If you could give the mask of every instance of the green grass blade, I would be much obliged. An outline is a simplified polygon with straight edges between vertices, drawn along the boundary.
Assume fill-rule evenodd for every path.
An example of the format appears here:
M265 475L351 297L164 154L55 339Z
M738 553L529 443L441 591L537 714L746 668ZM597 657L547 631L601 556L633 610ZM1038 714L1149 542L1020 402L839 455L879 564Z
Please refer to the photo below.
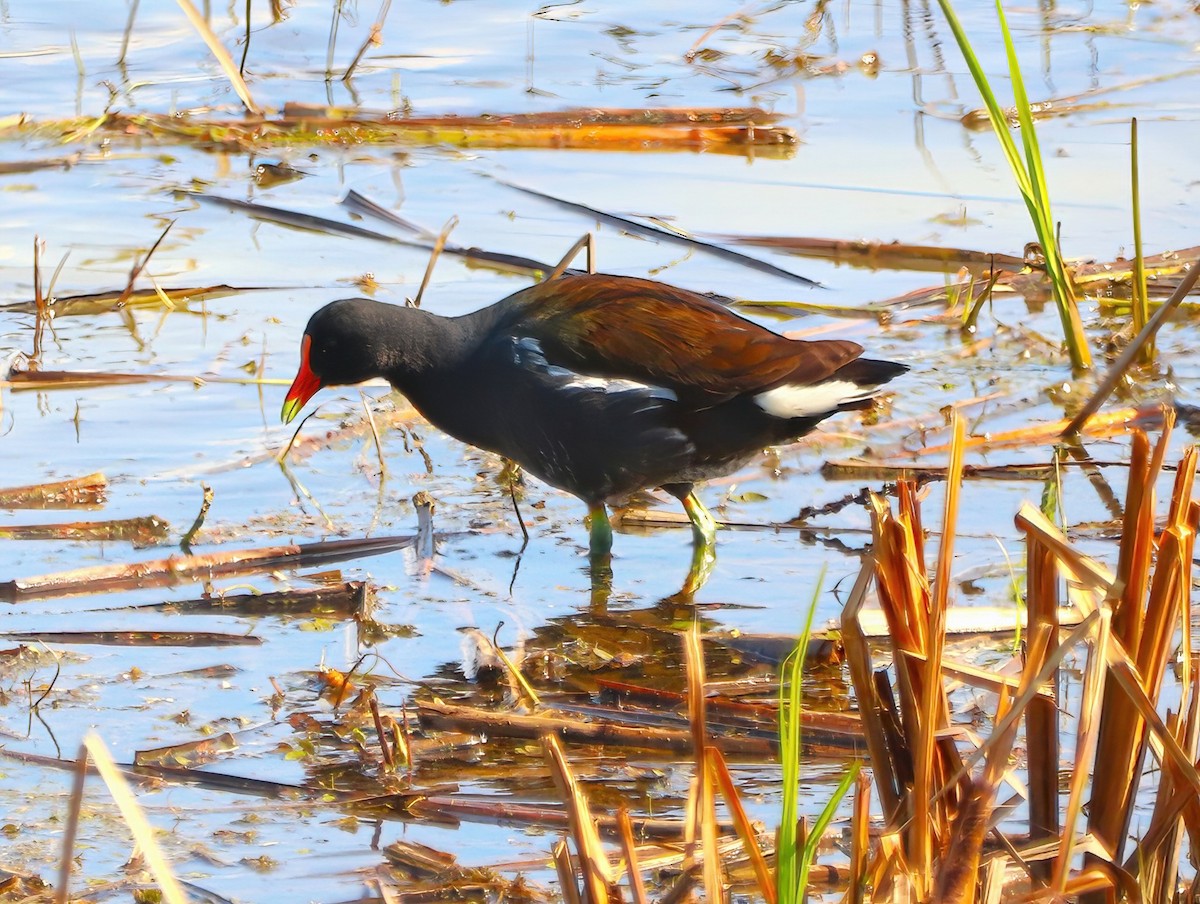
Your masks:
M822 810L807 837L800 860L800 872L797 886L802 890L806 888L808 875L812 865L815 861L820 841L839 806L856 780L861 769L861 761L855 760L839 783L833 795Z
M1022 196L1028 200L1032 195L1028 175L1011 135L1008 120L1001 107L973 48L949 0L938 0L939 4L955 38L964 59L984 102L991 124L1016 180Z
M1138 124L1136 117L1131 120L1131 181L1134 252L1134 262L1131 295L1132 315L1135 334L1144 328L1150 317L1147 290L1140 213L1140 191L1138 141ZM1143 347L1142 360L1147 363L1153 360L1155 352L1153 338Z
M783 784L780 825L776 837L776 888L778 904L796 904L804 899L804 886L800 883L802 874L806 874L797 851L797 834L800 768L802 751L802 682L803 668L824 573L823 568L816 583L803 629L796 647L782 664L778 711L781 767Z
M995 1L1012 81L1017 119L1021 132L1024 155L1019 152L1012 137L1010 124L1001 107L983 69L949 0L938 0L970 72L983 99L994 131L1009 164L1041 245L1072 364L1076 367L1090 367L1091 357L1079 315L1072 282L1059 250L1043 165L1027 94L1025 90L1014 45L1000 0Z

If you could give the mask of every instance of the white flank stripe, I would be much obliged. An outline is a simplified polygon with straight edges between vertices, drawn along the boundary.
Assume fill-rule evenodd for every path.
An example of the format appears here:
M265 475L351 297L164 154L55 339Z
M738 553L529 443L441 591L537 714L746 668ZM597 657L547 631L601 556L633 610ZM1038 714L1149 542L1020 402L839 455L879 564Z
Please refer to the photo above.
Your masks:
M611 394L631 392L643 394L651 398L668 401L677 401L677 394L670 389L627 379L601 377L582 374L565 367L549 364L538 341L530 337L523 337L514 344L514 363L530 363L554 379L563 381L560 388L567 390L596 391Z
M865 388L853 382L842 380L836 380L814 385L784 385L756 395L753 400L763 410L774 417L785 418L809 417L828 414L837 410L841 404L865 400L873 396L877 390L873 388Z

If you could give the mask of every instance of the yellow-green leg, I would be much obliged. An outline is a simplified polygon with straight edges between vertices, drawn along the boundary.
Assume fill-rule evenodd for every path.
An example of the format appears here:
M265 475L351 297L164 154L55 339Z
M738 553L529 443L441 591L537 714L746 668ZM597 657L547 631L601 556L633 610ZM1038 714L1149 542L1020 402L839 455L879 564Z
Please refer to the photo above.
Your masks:
M690 600L691 596L704 585L712 573L716 559L715 545L717 525L716 521L694 492L690 492L681 500L693 527L693 556L688 576L679 596Z
M717 522L693 491L681 500L693 528L693 536L696 546L714 546L716 538Z
M613 532L609 517L603 503L590 507L586 522L589 528L589 549L590 557L593 562L606 561L611 555Z

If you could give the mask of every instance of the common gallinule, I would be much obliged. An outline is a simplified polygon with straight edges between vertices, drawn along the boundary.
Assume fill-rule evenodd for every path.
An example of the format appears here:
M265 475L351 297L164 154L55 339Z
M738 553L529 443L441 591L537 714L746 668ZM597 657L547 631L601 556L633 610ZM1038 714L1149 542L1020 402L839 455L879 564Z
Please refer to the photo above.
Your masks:
M606 275L573 275L538 284L473 313L453 318L361 298L334 301L312 315L302 340L300 368L282 406L283 422L290 422L318 389L384 377L434 425L457 439L511 458L532 474L581 498L590 508L590 543L593 559L607 554L612 544L606 502L644 488L660 487L680 499L692 524L698 549L712 546L716 523L693 492L693 483L732 472L768 446L799 438L835 412L868 407L879 386L907 370L906 365L860 357L863 349L851 340L791 341L741 317L709 298L655 281Z

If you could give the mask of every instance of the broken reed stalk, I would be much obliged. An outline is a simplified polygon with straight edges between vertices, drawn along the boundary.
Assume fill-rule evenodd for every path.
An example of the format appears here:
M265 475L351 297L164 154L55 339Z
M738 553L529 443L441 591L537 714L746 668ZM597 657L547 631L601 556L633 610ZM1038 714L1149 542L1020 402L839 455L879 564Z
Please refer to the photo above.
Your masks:
M1137 668L1139 683L1154 702L1171 657L1172 632L1181 604L1186 610L1189 593L1180 598L1179 581L1190 574L1190 560L1180 561L1185 549L1189 549L1196 524L1188 522L1196 450L1188 450L1179 471L1167 527L1159 539L1157 562L1152 579L1149 572L1154 554L1155 483L1160 473L1170 431L1169 421L1152 456L1145 437L1135 440L1121 549L1114 588L1108 601L1113 610L1112 637L1129 654ZM1105 688L1093 788L1104 792L1093 795L1088 828L1117 863L1121 862L1146 749L1146 727L1144 719L1127 704L1121 689L1111 684Z
M895 703L887 676L873 670L858 616L871 565L865 567L842 617L846 653L886 822L869 868L875 899L905 892L946 901L973 901L978 881L998 890L1004 864L1019 854L993 855L980 867L982 843L1001 783L1023 784L1010 770L1021 719L1025 719L1031 845L1043 849L1028 867L1034 882L1058 896L1083 894L1096 901L1113 890L1133 891L1129 877L1169 898L1176 888L1183 830L1200 831L1200 706L1189 670L1177 712L1164 721L1155 708L1182 624L1187 620L1195 533L1200 525L1200 504L1192 500L1198 454L1189 448L1178 466L1165 528L1155 537L1155 482L1163 471L1173 419L1170 415L1155 447L1139 432L1134 439L1121 549L1115 574L1083 554L1030 504L1016 518L1028 542L1028 649L1019 681L992 681L1000 699L991 735L964 764L950 740L943 677L954 664L942 662L939 636L949 560L940 559L933 587L926 578L919 510L911 483L898 485L899 513L873 498L874 572L895 648ZM1064 812L1059 791L1059 673L1066 656L1085 642L1088 648L1075 747ZM1153 817L1137 852L1125 859L1123 843L1149 751L1162 763ZM1085 619L1060 640L1060 581L1068 578ZM945 537L952 534L957 493L947 492ZM1091 799L1088 830L1081 837L1078 826L1090 784ZM955 486L962 458L954 454L948 471ZM985 757L981 776L971 780L966 770ZM1078 850L1086 853L1083 869L1071 865ZM941 555L953 552L944 539ZM955 424L956 447L963 433Z
M919 718L921 728L914 766L914 819L930 826L932 817L929 807L932 796L935 734L949 725L949 709L941 674L946 627L946 614L962 475L966 423L960 412L955 410L951 422L951 449L946 486L942 529L932 594L928 599L925 656L925 673L922 677ZM932 865L932 849L921 849L918 861ZM923 844L930 844L929 833L922 832L917 835ZM949 813L938 813L939 824L945 825Z
M753 870L759 892L768 904L775 904L777 897L775 885L768 865L757 843L757 833L741 802L737 789L724 757L718 747L706 747L706 757L709 773L714 784L720 790L732 817L734 825Z
M900 809L888 817L900 822L903 853L909 867L908 878L917 897L928 898L935 863L949 839L949 830L959 804L960 789L953 786L961 770L961 760L951 739L942 732L949 725L949 709L941 673L947 587L931 587L926 570L923 535L915 482L901 481L898 485L899 513L894 515L887 501L874 495L871 500L876 582L894 646L899 715L898 734L888 731L885 717L882 730L867 727L868 745L873 755L881 745L888 763L875 765L876 773L893 782ZM953 548L952 541L958 504L958 490L948 490L937 573L947 585ZM965 427L955 414L948 488L960 486ZM851 666L858 698L887 704L878 680L873 691L859 683L866 679L863 668ZM891 739L871 739L876 732Z
M688 715L692 735L695 770L695 811L703 863L703 875L706 897L712 901L724 901L724 883L718 851L718 834L715 816L715 800L713 775L708 765L708 751L704 660L698 620L694 620L689 630L682 635L688 702Z
M108 478L99 472L65 480L55 480L47 484L31 484L27 486L10 486L0 490L0 509L60 509L82 507L99 509L104 502L104 493L108 488Z
M1056 673L1049 694L1031 702L1026 718L1027 747L1038 755L1029 757L1028 766L1029 823L1030 841L1035 843L1056 838L1059 834L1059 809L1058 804L1060 739L1058 718L1059 710L1058 677ZM1055 637L1059 626L1059 577L1053 552L1027 536L1026 564L1026 602L1027 638L1038 636ZM1043 859L1030 864L1034 880L1045 883L1051 876L1051 864ZM1035 658L1035 646L1029 645L1023 670L1037 672L1045 666L1044 660Z
M1107 673L1107 655L1111 632L1111 611L1102 608L1094 641L1089 650L1080 702L1080 713L1076 739L1074 763L1068 784L1068 801L1064 815L1062 840L1053 864L1050 885L1051 892L1059 897L1065 895L1076 837L1076 830L1083 807L1085 793L1090 782L1098 735L1098 724Z
M627 808L623 807L618 811L617 818L618 828L629 881L630 891L634 904L648 904L649 901L642 876L633 833L632 823Z
M543 280L549 282L562 276L580 251L586 249L587 253L586 258L587 273L596 274L595 263L596 254L594 233L588 232L574 243L550 274Z
M174 585L189 581L205 581L219 575L269 571L278 568L308 566L364 556L381 554L412 546L412 536L386 536L370 538L326 541L317 543L224 551L204 555L178 556L145 562L92 566L65 572L0 582L0 600L8 602Z
M119 308L123 308L125 301L133 294L135 282L148 264L150 259L164 240L176 221L171 219L166 225L156 240L144 256L134 262L127 279L127 285L118 297L115 306Z
M582 904L578 887L576 883L576 868L570 853L568 845L565 838L559 840L552 849L552 854L559 880L561 893L564 901L568 904Z
M1194 796L1188 794L1187 782L1171 759L1163 763L1161 787L1150 822L1138 851L1145 875L1142 886L1150 889L1149 897L1153 900L1170 900L1177 887L1179 867L1182 860L1182 844L1185 831L1194 839L1200 829L1200 810L1196 809ZM1189 687L1186 717L1179 711L1171 714L1168 724L1189 759L1196 761L1200 747L1200 697L1197 686Z
M867 869L870 846L870 797L871 779L866 771L860 770L858 775L851 820L850 853L850 884L846 897L847 904L863 904L868 876Z
M600 841L596 824L586 800L575 779L558 738L551 733L542 736L542 743L551 773L567 811L571 836L575 842L579 869L582 875L583 889L580 899L586 904L603 904L610 900L610 890L617 896L611 864ZM563 881L564 892L569 888L577 888L572 870L569 882ZM557 846L554 859L560 864L560 877L563 873Z

